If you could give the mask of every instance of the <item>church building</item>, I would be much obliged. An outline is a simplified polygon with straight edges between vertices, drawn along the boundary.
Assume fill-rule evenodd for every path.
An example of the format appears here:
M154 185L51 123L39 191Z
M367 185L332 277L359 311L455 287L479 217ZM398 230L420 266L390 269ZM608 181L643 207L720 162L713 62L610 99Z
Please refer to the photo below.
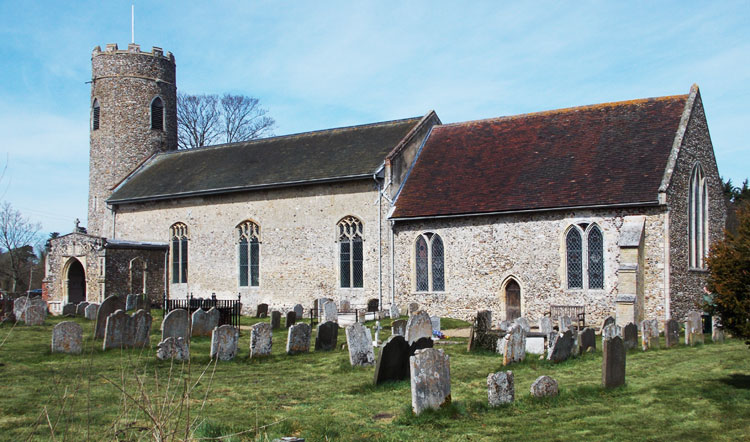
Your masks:
M248 312L261 302L284 311L299 303L308 308L321 296L360 307L377 298L381 309L417 301L432 314L469 319L480 309L491 309L500 320L523 315L536 320L554 305L584 307L588 323L613 314L620 323L646 318L681 318L701 300L706 276L705 257L711 244L722 237L726 214L719 175L697 85L684 95L612 103L444 125L435 112L403 119L177 151L175 57L157 47L146 53L133 43L123 50L114 45L93 49L92 64L89 212L87 231L77 231L51 241L44 290L52 308L85 300L97 303L112 294L145 293L154 301L192 296L240 300Z

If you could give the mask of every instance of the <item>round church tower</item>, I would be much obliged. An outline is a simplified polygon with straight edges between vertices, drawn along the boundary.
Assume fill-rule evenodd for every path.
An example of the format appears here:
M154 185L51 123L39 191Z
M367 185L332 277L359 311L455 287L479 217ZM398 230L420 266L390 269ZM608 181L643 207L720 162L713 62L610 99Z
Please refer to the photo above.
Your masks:
M92 74L90 126L90 160L88 220L88 234L107 237L112 235L112 214L105 201L118 184L154 153L177 149L176 68L174 56L169 52L165 54L161 48L154 47L151 52L141 52L138 44L130 44L126 50L119 50L117 44L108 44L103 52L97 45L92 54Z

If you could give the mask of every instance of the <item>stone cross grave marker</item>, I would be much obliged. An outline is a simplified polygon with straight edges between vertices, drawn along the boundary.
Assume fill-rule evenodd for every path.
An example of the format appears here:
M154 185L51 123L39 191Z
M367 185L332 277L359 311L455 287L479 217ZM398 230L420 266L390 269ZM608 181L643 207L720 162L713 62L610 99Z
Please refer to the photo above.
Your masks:
M451 402L450 357L441 349L430 348L417 351L410 359L412 406L414 413L418 415L427 409L437 409Z
M679 323L674 319L670 319L664 322L665 345L667 349L679 345Z
M211 337L211 344L210 355L211 359L217 359L221 361L231 361L236 355L238 346L239 334L239 329L238 329L231 325L223 325L213 329Z
M403 336L399 335L395 335L390 337L382 347L380 348L375 370L374 381L375 385L390 381L399 381L409 378L409 346Z
M268 304L264 303L262 303L257 305L256 314L256 318L263 318L267 317L268 311Z
M75 322L71 321L63 321L54 326L52 336L52 342L51 349L52 353L80 354L82 351L82 339L83 331L81 326Z
M405 338L409 344L411 344L420 338L425 337L432 337L432 326L429 315L424 311L419 311L410 316L407 322Z
M162 341L169 337L182 338L189 343L190 337L190 317L187 310L183 309L175 309L166 314L161 325Z
M157 347L157 358L161 360L168 360L172 359L180 361L188 361L190 358L189 344L181 337L176 338L172 337L169 337L159 343Z
M493 407L514 402L514 379L512 371L502 372L490 373L487 378L488 397L489 405Z
M288 330L288 336L286 348L286 353L292 355L300 353L304 353L309 351L311 336L311 329L309 325L305 323L291 325ZM293 314L295 312L289 312Z
M331 320L318 325L317 330L315 344L315 351L328 351L335 350L337 343L339 325Z
M618 336L603 340L603 347L602 376L602 383L604 388L613 388L625 384L626 352L623 342L623 340Z
M90 303L85 309L85 318L88 320L96 320L97 318L98 311L99 307L99 303Z
M278 310L273 310L271 313L271 326L272 330L276 330L281 328L281 312L277 311Z
M370 330L361 323L354 323L345 329L346 336L349 353L350 362L352 366L365 366L374 365L375 361L371 335Z
M637 347L638 343L638 328L634 323L630 322L622 329L623 344L626 350L632 349Z
M106 323L108 317L117 310L125 310L125 299L121 296L113 295L108 297L102 302L97 311L95 330L95 339L104 339Z
M270 355L272 350L272 328L269 323L261 322L255 324L251 327L250 342L250 350L249 352L250 358L265 356Z

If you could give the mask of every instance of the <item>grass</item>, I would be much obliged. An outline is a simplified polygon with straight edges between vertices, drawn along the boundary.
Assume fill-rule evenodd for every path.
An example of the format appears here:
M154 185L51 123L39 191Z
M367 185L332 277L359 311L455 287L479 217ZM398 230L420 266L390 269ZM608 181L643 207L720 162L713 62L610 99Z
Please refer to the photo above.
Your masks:
M264 359L248 360L249 330L241 333L239 358L215 364L208 359L210 338L195 338L191 344L192 364L185 365L156 360L155 349L101 351L101 341L92 341L93 322L75 318L84 328L86 350L79 356L50 354L51 327L65 319L52 317L38 327L0 325L0 341L12 333L0 350L0 440L98 440L103 439L152 440L152 414L174 429L173 438L221 438L225 440L270 440L279 436L298 435L309 441L328 440L634 440L742 440L750 436L750 352L741 341L645 352L636 349L628 353L626 386L611 390L601 389L601 353L590 354L555 365L532 357L506 368L515 372L516 402L495 409L487 406L486 375L502 369L500 356L489 352L466 353L466 345L439 345L451 356L452 404L443 409L413 417L410 408L410 386L408 381L372 386L374 368L352 368L346 351L285 356L286 329L274 332L274 354ZM528 393L531 383L542 374L553 376L561 384L559 397L534 401ZM151 342L157 344L161 319L156 311ZM382 320L381 340L388 337L390 320ZM443 318L443 327L466 325ZM243 326L260 321L243 317ZM339 331L339 344L346 342L343 330ZM464 344L466 339L452 338Z

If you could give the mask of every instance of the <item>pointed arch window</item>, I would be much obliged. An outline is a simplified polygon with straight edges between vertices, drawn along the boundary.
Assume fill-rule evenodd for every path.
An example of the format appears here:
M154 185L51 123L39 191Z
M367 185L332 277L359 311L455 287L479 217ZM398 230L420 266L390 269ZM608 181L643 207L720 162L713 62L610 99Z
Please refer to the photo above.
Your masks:
M339 250L339 265L340 287L345 288L363 288L363 226L361 221L357 218L353 216L347 216L338 222L337 227Z
M164 130L164 103L160 97L155 97L151 103L151 129L160 130Z
M92 106L92 130L98 130L100 126L100 105L98 101L98 99L95 99Z
M700 164L696 164L693 169L690 180L688 202L688 223L689 245L689 268L704 269L708 245L708 217L707 186L705 177Z
M604 289L604 276L603 249L603 238L602 233L598 226L593 225L588 232L587 244L588 262L588 287L591 289Z
M604 289L604 255L603 232L597 224L582 223L569 227L565 240L566 246L566 265L567 289L593 289L597 290Z
M579 289L583 287L582 238L579 229L575 226L570 228L566 238L567 268L567 281L569 289Z
M248 220L242 223L237 226L238 242L239 283L240 287L255 287L259 286L259 273L260 259L259 248L261 240L260 235L260 228L258 224Z
M188 267L188 229L186 225L182 223L176 223L170 227L171 243L172 275L172 283L187 283Z
M439 235L431 232L426 232L418 236L415 242L414 248L415 278L415 291L445 291L444 250L444 243Z

